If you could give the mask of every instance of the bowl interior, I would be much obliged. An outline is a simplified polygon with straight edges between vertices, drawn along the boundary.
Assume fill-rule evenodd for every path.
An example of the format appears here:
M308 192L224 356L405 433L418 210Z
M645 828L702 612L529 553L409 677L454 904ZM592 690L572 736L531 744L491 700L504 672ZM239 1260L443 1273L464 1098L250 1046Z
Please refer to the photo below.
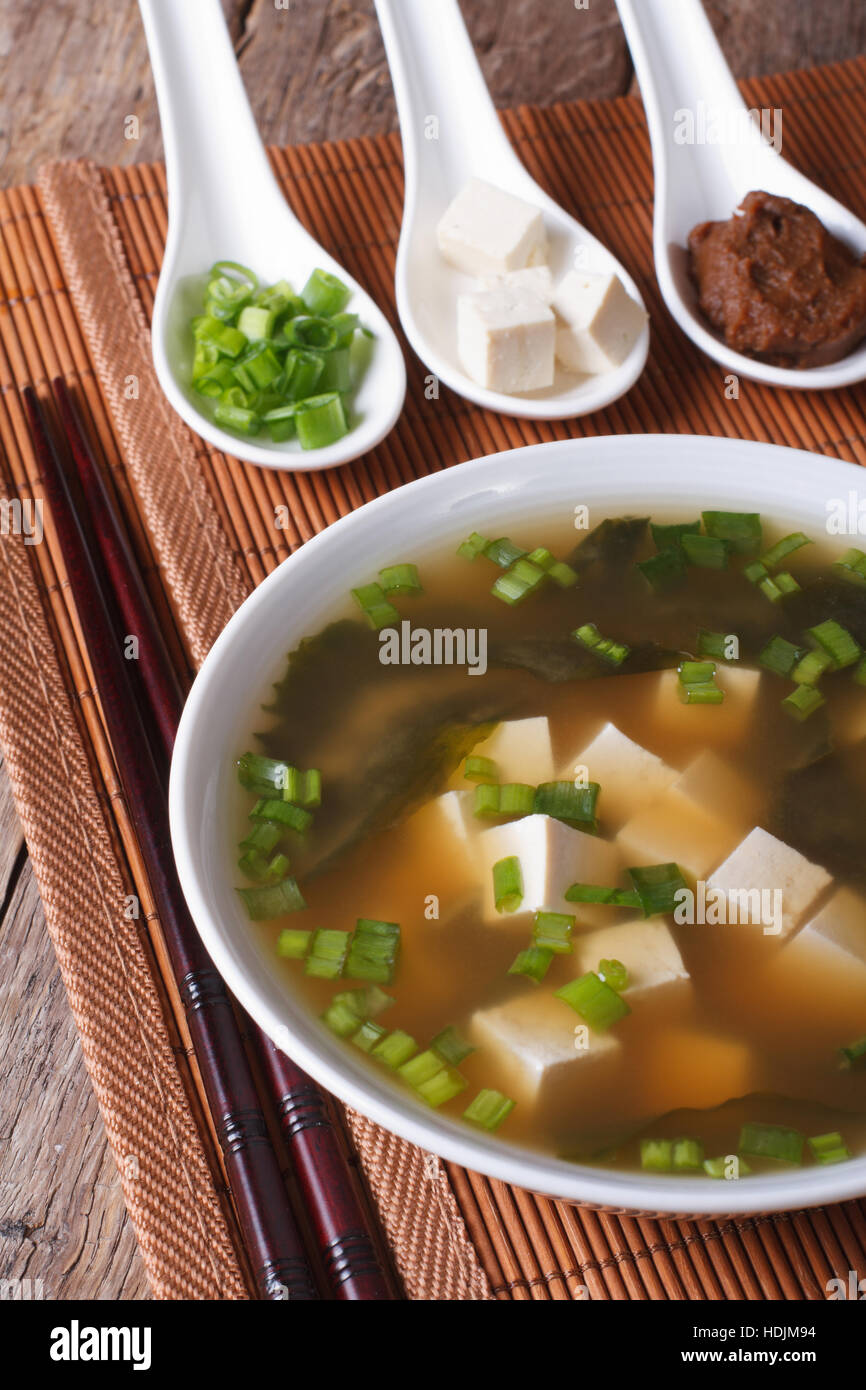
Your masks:
M303 637L314 634L345 599L346 591L401 553L416 555L477 530L505 534L510 522L544 519L584 504L597 521L610 514L666 511L686 514L708 507L763 511L777 521L818 534L857 489L860 472L855 466L798 451L739 441L658 435L605 437L532 446L462 465L402 487L349 515L312 540L270 575L230 621L203 665L184 710L173 760L170 800L173 845L184 892L207 949L235 995L273 1041L339 1098L421 1147L482 1172L553 1196L620 1208L696 1213L784 1209L857 1195L866 1189L866 1159L856 1159L837 1167L749 1177L748 1182L719 1184L703 1179L620 1173L571 1163L479 1133L421 1106L330 1035L274 970L236 902L224 809L231 804L237 741L268 684L284 666L285 656Z

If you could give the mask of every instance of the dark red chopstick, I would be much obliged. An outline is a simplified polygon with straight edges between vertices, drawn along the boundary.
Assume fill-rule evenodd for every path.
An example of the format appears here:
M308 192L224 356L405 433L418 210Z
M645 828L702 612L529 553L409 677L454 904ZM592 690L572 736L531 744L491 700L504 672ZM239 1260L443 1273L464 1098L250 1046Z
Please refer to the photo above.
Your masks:
M217 1131L240 1224L261 1297L312 1300L319 1296L289 1201L228 993L207 955L187 911L174 866L164 791L119 638L112 621L112 604L107 600L40 402L32 388L26 386L23 395L46 494L74 598L127 805L136 832Z
M332 1293L340 1299L372 1301L396 1298L394 1284L378 1244L327 1101L312 1079L276 1048L266 1035L251 1023L272 1090L281 1129L290 1153ZM53 387L65 433L120 613L125 632L139 635L140 652L148 655L138 665L166 754L171 751L182 699L174 670L122 524L91 451L78 409L62 378L56 378Z

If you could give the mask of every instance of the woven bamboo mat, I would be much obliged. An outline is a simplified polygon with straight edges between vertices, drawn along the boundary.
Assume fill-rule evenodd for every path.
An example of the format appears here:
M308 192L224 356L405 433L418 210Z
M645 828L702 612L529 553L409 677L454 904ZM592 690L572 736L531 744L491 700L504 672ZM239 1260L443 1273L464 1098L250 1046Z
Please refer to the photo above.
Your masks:
M101 171L87 164L49 166L38 186L0 192L0 494L27 500L42 495L16 392L62 373L83 401L180 668L192 672L235 607L287 554L339 516L392 486L483 453L549 439L619 432L665 431L761 439L866 463L866 389L797 396L741 382L738 399L727 398L723 371L697 354L662 309L651 268L652 167L640 103L626 99L506 113L507 131L534 177L618 254L638 280L652 315L653 341L648 369L629 397L586 419L548 424L508 420L471 407L445 390L437 401L425 399L425 368L407 351L410 391L396 430L367 458L329 473L291 475L257 470L216 453L188 434L160 399L150 366L147 327L166 231L165 175L158 165ZM155 1294L160 1297L246 1297L249 1283L214 1135L91 685L89 667L49 525L43 546L3 535L0 558L0 734L69 996ZM824 1299L829 1278L866 1275L866 1203L771 1216L692 1221L606 1212L554 1202L439 1163L351 1113L346 1120L408 1297L428 1299ZM403 199L399 138L395 136L271 152L274 166L294 209L311 231L393 315L393 267ZM743 85L749 104L783 107L785 156L865 217L866 58ZM142 903L137 920L127 913L130 893Z

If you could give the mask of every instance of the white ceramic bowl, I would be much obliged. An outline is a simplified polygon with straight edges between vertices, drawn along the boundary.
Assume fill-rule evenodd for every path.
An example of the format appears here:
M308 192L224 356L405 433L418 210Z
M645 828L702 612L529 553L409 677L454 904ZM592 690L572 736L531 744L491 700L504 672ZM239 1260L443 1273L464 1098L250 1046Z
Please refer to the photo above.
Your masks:
M384 1126L424 1148L470 1168L549 1195L617 1208L694 1214L789 1209L866 1194L866 1157L828 1168L804 1168L729 1182L605 1170L571 1163L483 1134L426 1108L387 1079L326 1030L274 968L249 927L235 896L224 809L230 803L239 731L245 729L266 684L301 638L318 630L355 584L398 556L420 554L440 539L451 544L475 529L499 534L511 524L545 518L584 502L597 515L675 509L685 517L704 507L757 510L816 534L824 531L829 503L855 492L864 475L855 466L804 452L755 443L686 436L644 435L565 441L518 449L462 465L406 485L360 508L307 543L262 583L225 628L201 669L184 710L174 754L170 795L172 837L182 886L205 945L231 990L266 1033L328 1090Z

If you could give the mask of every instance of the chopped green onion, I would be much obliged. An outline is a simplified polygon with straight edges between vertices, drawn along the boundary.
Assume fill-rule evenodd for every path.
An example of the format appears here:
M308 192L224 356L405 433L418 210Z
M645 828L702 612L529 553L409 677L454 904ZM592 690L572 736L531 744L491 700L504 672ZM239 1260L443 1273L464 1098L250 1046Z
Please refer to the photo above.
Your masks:
M779 571L775 577L775 586L780 591L783 596L791 593L800 591L801 587L797 580L789 573L785 571Z
M290 766L285 761L268 758L248 751L237 760L238 780L243 787L259 794L269 794L273 792L282 792L286 785L289 777Z
M417 594L423 592L416 565L407 563L389 566L380 571L379 576L381 586L387 596L393 593L400 593Z
M245 852L238 861L238 866L247 878L260 883L276 883L287 876L290 866L288 858L283 853L277 853L269 860L258 850L253 849Z
M684 533L681 543L683 551L689 563L697 567L712 569L726 569L728 564L729 547L726 541L713 536L689 533Z
M269 339L272 335L274 321L276 316L273 311L263 306L247 305L241 311L237 325L238 329L249 341L260 341Z
M536 789L528 784L512 783L501 784L499 791L499 814L505 816L523 816L532 814L535 803Z
M614 958L610 959L602 958L599 962L597 973L601 979L619 994L627 987L629 979L628 970L622 962Z
M704 1155L703 1145L697 1140L686 1137L673 1140L672 1157L672 1166L675 1171L701 1171L703 1167Z
M701 531L701 520L687 523L661 524L650 522L650 528L652 536L658 550L680 547L684 535L697 534Z
M488 546L492 543L478 533L474 532L458 547L457 554L467 559L474 560L480 554L485 552Z
M466 1088L468 1081L455 1068L446 1066L433 1076L415 1086L416 1093L432 1107L436 1108L453 1098Z
M724 699L724 692L715 683L715 664L710 662L683 661L679 666L678 671L679 675L678 690L681 701L686 704L721 704Z
M303 349L291 349L286 356L286 383L285 392L287 404L297 404L302 400L309 399L317 389L324 369L324 355Z
M660 549L657 554L637 563L637 568L655 591L662 591L671 588L685 580L687 573L686 559L681 548L677 546Z
M634 867L627 870L640 900L641 906L645 917L674 912L677 905L677 894L688 887L676 862L652 866Z
M324 362L322 370L317 386L318 391L322 393L338 392L343 394L351 389L352 381L351 356L349 349L336 347L324 355Z
M348 425L341 396L335 392L309 397L299 402L295 418L298 439L303 450L322 448L335 442L348 433Z
M777 568L782 561L797 550L811 543L810 538L801 532L795 532L781 539L763 555L762 562L768 572Z
M866 1066L866 1035L855 1042L840 1049L842 1060L841 1066L846 1069Z
M418 1052L417 1044L413 1038L402 1030L394 1030L373 1046L372 1054L387 1065L397 1070Z
M398 1068L400 1073L410 1086L416 1089L431 1080L444 1069L447 1065L439 1055L430 1049L419 1053Z
M221 402L215 407L214 418L217 424L236 433L248 436L256 434L260 426L260 418L256 412L247 408L227 403Z
M464 1119L492 1133L500 1126L514 1108L515 1102L496 1090L490 1089L482 1089L462 1114Z
M759 664L774 673L783 676L790 676L803 654L803 648L796 646L786 639L778 635L774 635L761 652L758 657Z
M596 805L601 785L592 781L579 787L570 781L558 781L540 784L535 791L534 813L550 816L574 827L593 832L597 829Z
M309 948L312 935L312 931L297 930L286 928L281 931L276 944L276 954L282 958L293 959L301 959L305 957Z
M352 590L352 594L373 628L377 630L399 624L400 618L398 610L386 600L382 587L377 583L371 583Z
M678 670L680 679L683 684L704 683L712 681L715 676L715 663L710 661L703 662L685 661L679 665Z
M465 1042L459 1035L454 1027L450 1025L432 1040L430 1047L447 1063L455 1066L476 1050L473 1045Z
M671 1171L673 1164L673 1141L661 1139L641 1139L640 1144L641 1165L644 1170L664 1172Z
M839 1132L832 1132L808 1138L808 1144L817 1163L821 1165L833 1164L850 1158L851 1154L844 1140Z
M512 913L520 907L523 899L524 886L519 859L515 856L509 856L496 862L493 866L493 888L496 910L501 913L505 912Z
M331 322L337 333L337 338L335 350L339 350L350 346L354 337L355 333L359 326L359 315L352 313L341 313L331 317ZM363 330L368 337L372 336L367 330Z
M753 1122L747 1122L742 1126L738 1147L739 1151L753 1157L769 1158L796 1164L801 1164L805 1137L797 1131L783 1126Z
M564 895L566 900L576 902L595 903L632 908L641 906L641 902L637 892L604 886L575 883L568 888Z
M812 645L824 651L831 660L833 669L843 669L858 662L862 654L862 649L849 632L834 620L830 619L808 630L806 635Z
M597 1031L604 1031L631 1012L629 1005L610 985L603 981L593 972L589 972L556 990L556 997L561 999L580 1015L589 1026Z
M250 813L250 819L272 821L276 822L300 834L305 834L313 818L309 811L286 801L265 798L258 800Z
M375 986L367 989L357 989L341 992L334 996L328 1008L322 1016L327 1025L340 1036L348 1036L354 1033L361 1024L376 1017L394 1003L394 998Z
M272 822L258 820L239 846L243 850L251 850L266 854L275 848L284 835L284 826Z
M578 574L572 567L564 562L556 561L551 552L544 547L538 547L527 555L528 561L542 569L560 588L567 588L572 587L578 583Z
M376 1044L387 1035L387 1029L371 1020L366 1020L356 1032L352 1034L351 1041L364 1052L371 1053Z
M306 808L317 808L321 803L321 775L318 769L311 769L303 771L288 765L283 792L283 799Z
M783 699L781 703L783 709L798 721L803 722L825 703L824 696L816 687L803 684L797 686L795 690Z
M478 817L485 817L498 816L500 812L500 788L497 784L481 783L475 787L473 802L473 816Z
M705 656L717 661L727 661L731 659L727 655L727 651L730 635L728 634L700 629L698 633L697 644L698 656Z
M305 908L306 904L296 881L293 877L287 877L276 884L236 890L245 903L249 917L254 921L272 919Z
M384 984L392 982L399 954L400 942L400 924L371 919L359 918L346 957L344 973L349 977Z
M571 936L577 921L575 916L543 910L539 910L534 914L533 937L536 946L547 949L555 954L569 954L572 950Z
M350 932L325 929L316 929L313 934L308 955L305 962L305 974L319 978L328 979L337 979L342 975L349 947Z
M485 556L504 569L508 568L527 553L524 549L516 545L506 536L487 542L484 552Z
M572 632L572 636L582 645L610 664L617 666L621 665L629 655L630 649L626 644L602 637L597 628L593 623L583 625Z
M311 314L329 317L342 311L351 295L351 290L335 275L318 268L313 270L301 292L301 297Z
M791 673L791 678L795 683L803 685L815 685L827 669L832 666L832 660L828 653L818 650L811 650L805 654L795 667Z
M719 511L704 511L702 515L707 535L726 541L731 550L739 554L750 555L756 553L762 541L762 527L760 514Z
M545 572L525 559L519 559L498 578L492 587L491 594L514 607L538 589L546 577Z
M866 553L856 548L851 548L840 559L834 562L833 567L840 577L858 585L866 585Z
M544 978L553 959L554 952L550 949L539 945L532 945L519 953L509 968L509 974L526 976L538 983Z
M470 756L465 759L463 779L478 783L496 783L498 776L497 764L492 760L481 756Z

